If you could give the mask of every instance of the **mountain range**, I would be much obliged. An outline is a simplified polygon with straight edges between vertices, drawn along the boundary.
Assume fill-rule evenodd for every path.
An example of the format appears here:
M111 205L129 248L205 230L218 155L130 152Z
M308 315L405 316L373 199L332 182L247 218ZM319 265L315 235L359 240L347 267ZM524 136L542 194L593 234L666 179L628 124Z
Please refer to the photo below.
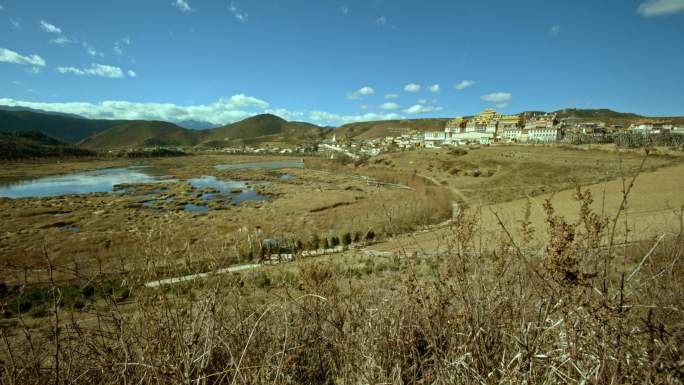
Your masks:
M173 123L158 121L134 120L111 120L89 119L71 115L48 113L42 111L16 110L0 108L0 132L37 132L59 140L86 148L132 148L158 146L200 146L223 147L242 145L256 145L266 143L283 144L297 144L323 138L328 129L304 122L289 122L275 115L265 114L254 116L241 121L223 126L201 130L187 129Z
M158 146L183 146L226 147L270 144L274 146L284 146L306 143L335 135L339 138L352 139L369 139L401 134L411 130L425 131L442 130L449 119L444 118L396 120L350 123L336 128L321 127L310 123L300 122L290 122L271 114L257 115L238 122L218 127L210 127L202 122L184 122L203 130L183 128L178 124L160 121L87 119L80 116L19 108L0 106L0 132L37 132L64 142L91 149L104 148L134 148ZM581 121L603 121L609 124L626 124L645 117L637 114L616 112L608 109L564 109L553 112L560 118L573 117ZM684 117L668 118L678 123L684 123ZM533 112L521 112L522 116Z

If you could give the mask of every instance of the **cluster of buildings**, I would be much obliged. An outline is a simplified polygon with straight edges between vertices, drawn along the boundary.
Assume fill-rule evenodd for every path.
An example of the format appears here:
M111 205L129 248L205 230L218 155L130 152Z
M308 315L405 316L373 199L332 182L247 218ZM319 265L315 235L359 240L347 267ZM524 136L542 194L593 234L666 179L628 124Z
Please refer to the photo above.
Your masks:
M443 145L458 145L468 143L488 144L497 141L520 142L554 142L562 139L562 130L556 117L548 114L532 116L524 122L519 115L504 115L497 113L494 109L488 108L471 119L467 120L461 117L450 120L443 131L431 132L425 132L424 141L426 147L435 147Z
M286 148L274 146L254 147L250 146L234 147L224 147L206 148L202 151L209 152L214 152L232 154L248 154L263 155L267 154L272 155L305 154L313 153L318 151L318 146L314 144L305 144Z
M559 119L556 114L541 114L505 115L497 113L494 109L489 108L469 120L460 117L450 120L446 125L444 131L429 131L424 133L423 142L424 147L437 147L443 145L457 145L469 143L489 144L495 142L546 143L558 142L578 136L601 137L615 133L633 133L654 134L667 132L684 134L684 128L674 127L671 121L653 120L642 120L635 122L628 127L620 125L613 125L609 127L603 122L588 122L572 117Z
M676 127L671 121L647 119L635 121L631 125L609 124L599 121L589 121L576 117L560 117L556 114L540 113L525 113L521 115L503 115L489 108L471 118L457 117L448 121L442 131L423 131L419 127L409 130L398 127L385 129L386 136L364 139L342 138L335 136L315 142L282 148L274 146L222 148L208 149L204 150L226 153L257 154L294 154L307 155L322 153L332 157L343 156L356 160L368 156L376 156L383 153L410 150L416 148L432 148L447 145L506 143L550 143L559 142L575 144L588 143L606 143L626 137L630 140L634 137L657 138L647 134L671 133L684 134L684 127Z

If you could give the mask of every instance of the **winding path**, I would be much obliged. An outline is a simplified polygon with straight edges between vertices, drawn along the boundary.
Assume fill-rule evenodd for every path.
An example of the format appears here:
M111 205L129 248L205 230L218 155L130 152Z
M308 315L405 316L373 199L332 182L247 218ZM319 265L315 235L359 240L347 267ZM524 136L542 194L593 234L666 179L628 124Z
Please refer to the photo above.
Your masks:
M147 282L145 285L146 287L153 288L159 287L163 285L167 285L207 278L212 276L254 269L258 268L262 265L258 264L247 264L245 265L241 265L233 266L215 271L211 272L194 274L185 276L171 278Z

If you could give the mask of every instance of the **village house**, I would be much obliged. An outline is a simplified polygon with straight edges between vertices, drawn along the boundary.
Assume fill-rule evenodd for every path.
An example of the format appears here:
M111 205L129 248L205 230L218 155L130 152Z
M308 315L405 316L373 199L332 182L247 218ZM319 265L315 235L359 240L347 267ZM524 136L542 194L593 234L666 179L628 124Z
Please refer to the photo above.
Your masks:
M576 131L581 134L595 136L601 136L605 135L606 131L605 123L601 122L581 122L576 127Z
M570 117L562 118L559 124L561 129L566 130L572 130L576 129L577 125L581 123L581 118L573 116Z
M465 129L460 132L460 133L452 135L452 141L465 142L476 142L482 144L487 144L493 141L496 137L498 121L501 116L493 108L488 108L474 117L465 124Z
M520 126L521 121L519 116L515 115L503 115L498 122L498 129L497 136L499 139L518 142L522 140L522 129Z
M562 131L558 124L559 123L555 115L543 114L545 115L532 116L525 124L525 131L527 131L527 138L523 141L536 142L555 142L562 139Z
M445 127L445 144L454 145L458 145L462 143L458 138L459 135L464 132L466 123L466 121L460 116L448 121Z
M672 121L658 120L645 119L634 122L630 125L630 129L634 132L645 133L660 133L664 131L672 130L673 126Z
M445 142L446 136L446 131L426 131L424 134L424 144L426 148L432 148L441 146Z
M527 141L532 142L556 142L561 140L563 136L562 131L559 127L555 127L540 127L536 128L528 129L528 134Z

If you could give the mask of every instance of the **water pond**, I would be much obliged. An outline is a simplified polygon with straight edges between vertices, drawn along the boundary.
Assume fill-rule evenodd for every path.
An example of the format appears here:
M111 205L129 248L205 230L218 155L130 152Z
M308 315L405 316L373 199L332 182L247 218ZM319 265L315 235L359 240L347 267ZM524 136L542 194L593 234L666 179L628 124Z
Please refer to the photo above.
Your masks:
M160 212L160 207L173 202L175 198L166 196L173 191L169 187L160 183L179 181L162 175L147 167L134 166L132 167L103 169L57 176L53 176L7 184L0 186L0 197L15 198L39 198L75 194L101 193L112 192L132 194L136 190L130 187L122 188L116 187L120 185L159 183L161 184L144 197L143 206ZM266 201L267 197L258 193L255 188L265 182L221 180L213 176L203 176L196 178L191 178L187 180L194 190L201 192L200 201L184 205L184 210L194 212L209 212L209 202L224 207L231 203L238 204L247 201ZM73 228L66 231L78 232L79 229Z
M121 184L134 184L170 181L167 177L156 175L144 167L127 167L125 168L113 168L96 170L57 176L46 177L2 185L0 185L0 197L15 198L38 198L74 194L82 194L108 192L115 192L115 186Z
M254 187L264 182L240 181L236 181L230 180L226 181L218 179L213 176L201 176L203 177L189 179L188 181L194 188L199 190L208 189L214 190L218 192L204 193L201 198L204 200L213 200L221 198L230 197L233 203L238 204L247 201L264 201L268 198L257 193Z

